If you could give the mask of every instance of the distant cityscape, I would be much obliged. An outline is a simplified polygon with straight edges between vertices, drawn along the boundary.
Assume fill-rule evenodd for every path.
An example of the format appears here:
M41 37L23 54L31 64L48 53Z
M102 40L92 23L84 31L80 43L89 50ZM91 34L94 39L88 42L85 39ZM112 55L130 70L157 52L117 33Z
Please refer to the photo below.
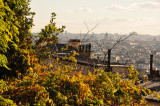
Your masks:
M160 36L142 35L136 34L138 35L133 35L121 42L120 42L112 49L111 54L111 62L117 62L123 64L130 65L130 64L134 65L137 70L141 72L145 72L148 73L149 71L150 54L153 54L154 58L153 64L154 63L153 69L156 70L160 70ZM117 41L117 40L126 36L122 35L121 35L117 33L113 34L109 33L104 33L96 34L97 33L86 34L88 35L82 34L68 33L66 30L65 32L58 35L59 41L59 43L66 44L67 44L70 39L79 39L84 41L81 41L85 44L86 43L91 43L93 52L94 58L103 60L105 55L107 54L107 50L113 46ZM36 35L38 33L33 33L33 35ZM106 58L104 59L107 59L107 55Z

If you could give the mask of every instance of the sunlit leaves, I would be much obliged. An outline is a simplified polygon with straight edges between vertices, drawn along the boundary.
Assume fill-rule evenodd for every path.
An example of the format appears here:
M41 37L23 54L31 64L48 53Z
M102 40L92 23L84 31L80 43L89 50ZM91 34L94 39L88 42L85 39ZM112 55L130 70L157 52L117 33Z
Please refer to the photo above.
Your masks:
M15 104L12 100L4 98L1 96L0 97L0 105L3 106L17 106L16 103Z
M139 85L137 85L132 81L135 79L123 79L118 75L110 72L106 72L98 70L94 70L94 72L89 72L88 75L84 75L79 72L72 73L72 75L67 71L71 69L69 65L68 66L61 63L59 63L60 67L59 70L55 70L53 66L55 64L48 66L38 66L35 68L30 68L29 70L29 74L24 77L21 79L16 79L13 81L6 83L2 82L3 84L1 88L3 90L1 91L2 95L9 95L13 101L17 103L21 103L22 105L27 104L33 105L34 104L41 104L45 105L49 103L49 104L64 105L116 105L114 106L121 105L141 105L145 103L145 100L143 96L142 97L142 92L146 94L152 94L152 93L149 89L143 88ZM45 69L51 66L53 69L52 71L42 71ZM152 92L158 96L159 98L159 94L156 92ZM6 88L4 90L4 84Z
M40 37L43 37L48 38L55 37L60 34L60 33L64 31L65 26L62 26L62 28L58 28L56 27L56 23L54 21L55 18L56 20L55 16L56 18L56 14L54 13L53 12L51 16L50 25L49 23L46 27L45 25L45 28L41 30L40 35ZM55 40L56 40L56 39L55 38Z
M4 67L9 70L11 69L7 67L8 62L6 56L2 54L0 54L0 67Z
M54 48L56 48L57 50L56 45L58 42L58 38L57 36L64 31L65 26L63 26L60 28L57 27L54 19L56 19L55 16L56 18L56 14L54 13L51 14L51 19L49 24L43 27L45 28L41 29L41 31L37 37L39 37L39 40L36 41L36 47L35 45L36 50L36 54L39 60L39 61L43 61L44 59L52 57L52 55L56 53L57 52ZM53 46L55 47L53 48L52 48Z
M0 77L12 76L16 77L16 75L15 71L18 70L22 72L23 74L31 64L30 65L30 61L28 57L32 57L27 55L29 54L30 55L31 50L30 50L32 45L31 44L31 37L32 35L30 31L28 30L32 27L33 23L33 17L35 13L31 12L30 13L30 8L29 6L30 0L0 0L0 54L1 54L5 55L6 59L4 59L8 61L7 65L3 60L4 63L0 62L0 70L2 74L1 73ZM7 70L10 68L12 73L11 73ZM28 60L28 65L27 63Z

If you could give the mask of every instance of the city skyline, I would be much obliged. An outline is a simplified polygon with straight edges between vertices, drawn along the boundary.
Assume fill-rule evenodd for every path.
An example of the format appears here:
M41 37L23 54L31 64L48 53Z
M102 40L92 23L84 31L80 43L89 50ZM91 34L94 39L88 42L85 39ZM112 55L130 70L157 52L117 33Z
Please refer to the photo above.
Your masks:
M87 32L87 28L84 23L84 22L88 25L89 29L92 29L95 25L99 23L99 24L93 31L93 32L98 33L106 33L104 32L113 33L117 33L124 34L135 31L138 33L143 34L159 35L160 33L159 27L160 25L160 1L158 0L100 0L102 1L94 0L79 0L81 1L69 0L66 1L62 0L48 0L46 1L42 0L38 0L38 4L36 0L32 0L31 3L31 10L36 13L34 20L35 25L31 31L34 32L39 32L45 25L49 24L51 13L54 12L57 14L56 19L55 21L58 27L65 25L66 27L65 31L67 31L73 33L83 33Z

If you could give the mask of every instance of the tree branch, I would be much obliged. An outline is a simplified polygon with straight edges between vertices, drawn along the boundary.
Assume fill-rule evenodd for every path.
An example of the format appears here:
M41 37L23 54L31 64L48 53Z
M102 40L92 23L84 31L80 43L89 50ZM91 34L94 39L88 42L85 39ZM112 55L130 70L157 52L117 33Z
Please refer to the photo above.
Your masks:
M84 36L82 40L83 43L84 41L84 40L88 34L96 28L99 24L98 22L92 29L89 29L87 24L84 22L84 23L87 28L87 32Z

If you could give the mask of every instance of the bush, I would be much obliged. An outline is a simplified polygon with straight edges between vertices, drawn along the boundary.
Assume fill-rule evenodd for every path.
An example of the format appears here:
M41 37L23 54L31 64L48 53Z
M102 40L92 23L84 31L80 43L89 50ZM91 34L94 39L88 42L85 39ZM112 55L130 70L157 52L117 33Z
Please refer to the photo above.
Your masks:
M0 96L0 106L17 106L12 100L8 99L6 99Z
M6 82L1 80L1 93L2 97L7 98L7 99L3 99L3 102L9 100L12 104L13 102L19 105L73 105L84 105L86 106L93 105L140 105L145 104L145 99L142 95L142 91L143 92L147 91L144 89L139 85L138 86L138 81L137 77L133 78L134 77L127 79L122 79L121 76L110 72L105 72L102 70L95 70L93 73L89 72L88 75L82 75L81 73L77 72L72 75L69 75L72 70L71 66L67 66L63 67L62 63L59 69L52 71L40 71L47 67L42 66L44 67L37 66L40 68L31 69L29 74L20 79L17 79ZM137 74L137 72L134 73L133 71L137 71L132 67L128 70L129 74Z

